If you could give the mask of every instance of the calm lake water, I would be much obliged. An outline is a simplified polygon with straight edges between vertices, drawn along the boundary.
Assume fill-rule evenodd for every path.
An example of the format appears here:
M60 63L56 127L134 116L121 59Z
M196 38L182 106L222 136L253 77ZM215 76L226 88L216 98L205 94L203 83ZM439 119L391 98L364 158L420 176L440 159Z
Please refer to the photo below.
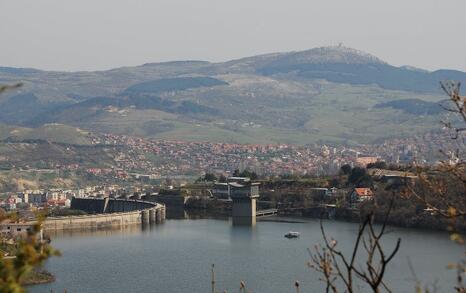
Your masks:
M64 254L49 260L45 267L56 276L56 283L29 287L29 292L61 292L65 289L69 292L146 292L211 293L211 264L215 264L217 291L238 292L240 280L244 280L251 292L279 293L294 292L294 281L299 280L303 292L323 292L323 284L318 280L319 275L306 266L309 256L307 249L322 241L318 220L303 220L303 223L259 222L255 228L233 227L228 220L202 219L198 220L168 220L154 229L146 230L136 227L130 229L54 235L52 244ZM389 268L387 282L395 292L414 292L415 281L408 264L408 259L412 263L418 279L425 284L437 284L438 292L449 292L455 279L455 273L446 269L448 263L461 257L464 248L451 242L445 233L392 228L384 243L387 248L394 246L397 236L402 238L401 248L394 261ZM349 249L354 242L358 224L331 221L325 221L325 227L329 234L339 240L339 246ZM290 230L302 232L300 239L287 239L282 236Z

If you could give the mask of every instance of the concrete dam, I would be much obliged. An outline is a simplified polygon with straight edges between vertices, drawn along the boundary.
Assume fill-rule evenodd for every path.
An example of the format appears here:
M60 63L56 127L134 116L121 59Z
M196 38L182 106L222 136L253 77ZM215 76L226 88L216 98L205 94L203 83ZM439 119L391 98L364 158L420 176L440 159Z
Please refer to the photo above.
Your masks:
M71 204L71 209L81 210L89 213L89 215L54 217L47 217L43 224L44 230L59 230L82 229L94 229L123 226L135 224L150 225L155 225L165 221L166 213L165 205L157 203L138 200L115 199L105 198L73 198Z

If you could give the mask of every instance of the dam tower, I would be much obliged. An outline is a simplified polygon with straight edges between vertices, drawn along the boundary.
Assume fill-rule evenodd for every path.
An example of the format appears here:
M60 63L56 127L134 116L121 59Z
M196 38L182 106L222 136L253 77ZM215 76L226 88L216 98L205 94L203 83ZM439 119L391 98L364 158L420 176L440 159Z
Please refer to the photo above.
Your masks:
M243 225L254 226L256 223L256 201L259 196L259 183L248 181L243 181L241 182L232 182L228 183L230 187L230 197L232 201L232 219L233 225Z

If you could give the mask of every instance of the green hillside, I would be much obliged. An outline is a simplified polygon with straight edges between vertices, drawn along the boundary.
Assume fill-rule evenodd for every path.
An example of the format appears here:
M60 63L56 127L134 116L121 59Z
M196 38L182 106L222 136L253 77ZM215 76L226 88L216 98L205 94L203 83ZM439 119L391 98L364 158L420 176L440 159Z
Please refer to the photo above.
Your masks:
M292 143L301 144L315 142L370 143L384 139L421 133L437 127L443 113L436 104L444 98L437 84L444 79L466 80L466 73L450 70L425 71L406 66L396 68L369 54L352 49L338 46L318 48L299 52L276 53L250 57L221 63L212 63L200 61L185 61L145 64L141 66L119 68L107 71L89 72L52 72L28 69L0 68L0 80L4 83L24 82L24 86L19 90L0 97L0 122L35 129L32 131L22 130L14 135L19 138L34 139L44 137L51 140L86 144L86 137L77 128L90 131L125 134L159 138L254 143ZM0 129L3 136L8 132Z
M46 124L37 128L29 128L9 126L0 124L0 140L5 141L13 141L15 142L39 140L55 143L59 143L77 145L91 145L90 133L88 132L72 126L60 124Z
M226 85L227 83L217 79L209 77L183 77L179 78L160 79L136 84L129 87L123 92L127 94L142 93L157 93L173 91L178 91L185 90L193 88L205 87L209 87L221 85Z

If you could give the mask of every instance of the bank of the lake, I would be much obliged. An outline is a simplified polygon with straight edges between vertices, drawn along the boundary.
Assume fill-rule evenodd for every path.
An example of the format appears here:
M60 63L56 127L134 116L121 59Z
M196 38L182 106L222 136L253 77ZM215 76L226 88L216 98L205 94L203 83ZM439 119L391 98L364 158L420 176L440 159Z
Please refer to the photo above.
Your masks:
M323 287L318 275L306 266L309 257L307 249L322 241L318 220L300 218L301 224L294 220L286 222L259 222L255 228L232 227L229 221L224 219L169 220L151 230L143 230L137 226L126 229L91 232L62 232L52 236L54 246L62 252L63 256L52 258L45 267L57 277L55 283L33 286L27 289L31 292L62 292L65 288L70 292L152 292L177 292L181 293L210 292L210 265L215 262L218 291L237 292L240 280L244 280L252 292L282 293L292 292L295 279L301 282L302 292L321 292ZM384 243L387 248L393 245L398 237L402 238L401 249L387 273L387 281L396 292L414 292L415 281L408 267L408 259L412 262L418 278L429 285L437 281L440 293L450 291L455 279L455 272L446 270L445 266L463 256L464 248L450 242L447 233L393 228ZM328 234L337 238L344 249L349 249L356 236L357 224L334 221L324 221ZM302 232L299 239L287 239L282 236L290 230Z
M22 284L26 286L31 286L40 284L44 284L51 283L55 281L55 277L53 274L46 270L42 269L35 269L27 275L26 276L23 281Z

